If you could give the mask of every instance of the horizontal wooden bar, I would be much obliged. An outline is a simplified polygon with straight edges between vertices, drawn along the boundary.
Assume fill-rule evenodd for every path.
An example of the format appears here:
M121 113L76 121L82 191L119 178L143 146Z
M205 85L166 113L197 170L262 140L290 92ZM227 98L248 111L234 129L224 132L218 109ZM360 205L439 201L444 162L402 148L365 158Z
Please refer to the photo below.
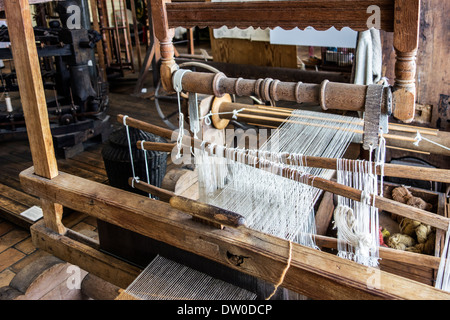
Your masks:
M450 293L407 279L381 271L376 270L377 280L376 285L372 286L374 274L367 267L322 251L309 248L293 243L291 253L288 241L246 228L242 229L226 228L222 230L203 225L194 221L186 214L172 208L165 203L61 172L52 180L45 179L34 174L34 168L32 167L20 173L20 180L25 191L37 196L61 203L62 205L85 213L110 223L215 261L272 283L277 283L291 256L290 266L285 276L282 286L315 299L449 299ZM243 262L233 263L235 256L241 257Z
M169 28L184 27L189 28L197 26L201 28L205 27L218 28L225 26L232 28L237 27L243 29L250 27L272 28L279 27L286 29L298 28L303 29L311 26L317 30L326 30L333 27L339 30L344 27L348 27L356 31L364 31L369 29L368 22L373 14L369 7L375 5L380 8L380 28L385 31L394 32L394 0L379 0L375 1L361 0L301 0L299 1L275 1L235 2L204 2L182 3L166 3L168 24Z
M74 238L75 232L71 230L63 235L57 233L46 227L44 221L39 221L30 228L33 244L37 248L49 253L63 260L78 266L82 269L87 271L121 288L127 288L141 272L142 270L119 259L99 251L96 245L91 245L84 243L78 239L83 237L79 235Z
M398 250L390 248L379 246L379 253L380 259L385 260L389 260L409 264L420 267L424 267L438 269L440 264L440 258L433 256L424 254L420 254L411 252ZM319 247L323 247L331 249L337 249L338 239L325 236L315 235L314 238L316 243Z
M168 143L152 142L148 142L146 149L148 151L153 151L168 152L172 152L176 146L176 144L174 143Z
M265 101L288 101L300 103L310 103L321 105L325 108L332 110L364 111L365 107L367 88L369 86L354 84L324 81L320 84L316 84L282 81L278 81L270 78L262 79L252 79L230 78L221 73L193 72L188 72L183 75L181 82L183 90L202 94L213 95L220 97L226 94L235 94L238 96L255 96ZM386 110L388 101L387 98L380 102L382 111ZM275 80L276 85L272 85Z

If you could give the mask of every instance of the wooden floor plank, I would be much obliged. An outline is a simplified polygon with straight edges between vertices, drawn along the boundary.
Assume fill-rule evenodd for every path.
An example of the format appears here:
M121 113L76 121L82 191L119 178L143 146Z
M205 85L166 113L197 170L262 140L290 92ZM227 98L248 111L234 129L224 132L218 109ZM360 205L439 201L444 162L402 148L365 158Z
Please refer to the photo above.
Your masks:
M16 263L20 260L25 257L25 254L13 248L10 248L5 251L0 253L0 271L2 271Z
M14 277L17 274L15 273L9 269L6 269L0 272L0 288L6 286L8 286L10 282Z
M7 233L8 232L15 228L15 226L9 222L5 221L1 221L3 222L0 222L0 237Z
M23 240L30 236L28 232L24 230L17 228L16 228L3 235L0 239L0 252L2 252L12 247Z

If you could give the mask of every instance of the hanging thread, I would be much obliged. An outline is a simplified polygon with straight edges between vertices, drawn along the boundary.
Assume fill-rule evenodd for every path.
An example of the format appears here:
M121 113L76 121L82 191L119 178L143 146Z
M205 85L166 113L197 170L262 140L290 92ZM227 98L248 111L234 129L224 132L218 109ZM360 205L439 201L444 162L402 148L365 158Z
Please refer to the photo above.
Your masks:
M126 123L126 120L128 117L126 114L123 118L123 125L125 126L126 130L128 145L129 152L132 171L133 181L132 187L134 188L134 181L139 180L139 177L136 176L135 171L133 155L132 151L130 135L129 131L129 127Z
M328 178L332 177L334 170L307 167L303 155L337 158L342 156L350 143L355 137L354 130L348 130L359 125L359 119L329 114L318 118L318 113L304 110L295 110L292 117L300 115L311 116L317 125L329 119L341 119L339 127L313 126L291 122L284 122L259 149L249 150L236 146L235 148L227 147L226 152L211 154L210 150L196 150L196 165L199 175L199 187L200 201L214 205L240 214L246 218L247 224L250 228L310 247L317 248L314 240L315 230L314 205L322 191L308 184L307 174ZM282 172L289 172L291 179L287 179L280 176ZM286 153L290 154L291 165L286 165ZM258 159L259 163L249 161L249 159Z
M179 129L177 140L177 150L176 159L180 159L181 157L181 152L182 144L184 133L184 114L182 113L181 106L182 79L185 74L193 71L185 69L180 69L175 72L173 76L173 82L174 90L176 91L177 95L178 108L179 120L179 126L178 131Z
M377 177L373 172L373 163L370 161L358 161L351 169L348 160L344 159L337 159L337 182L341 184L346 185L361 190L361 201L355 201L338 195L338 205L334 212L334 229L337 229L338 247L338 256L367 266L374 267L378 266L379 254L379 230L378 209L370 202L371 198L371 194L378 195L377 188L378 184Z
M274 287L274 289L272 293L266 298L266 300L270 300L275 294L277 291L279 287L284 281L286 274L290 267L292 259L292 243L293 242L289 241L289 251L288 260L286 266L283 271L278 282Z

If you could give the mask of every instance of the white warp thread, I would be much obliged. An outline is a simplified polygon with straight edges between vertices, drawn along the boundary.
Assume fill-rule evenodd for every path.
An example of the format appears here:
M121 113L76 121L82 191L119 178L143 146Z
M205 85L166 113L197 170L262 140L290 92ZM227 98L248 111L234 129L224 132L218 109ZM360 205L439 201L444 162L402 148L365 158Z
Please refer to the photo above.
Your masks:
M351 169L348 160L342 159L337 159L337 182L362 191L360 201L355 201L338 195L338 205L334 212L334 228L337 229L338 247L338 256L371 267L377 267L379 258L379 224L378 209L370 203L371 195L378 195L378 182L377 175L373 172L373 162L369 161L356 161L356 165Z
M256 300L256 294L223 281L209 276L203 273L158 255L126 289L125 293L139 300Z
M296 110L291 117L274 132L266 143L257 150L245 150L237 148L227 148L227 152L213 155L206 150L196 150L195 160L199 174L200 200L204 202L236 212L244 216L250 228L317 249L314 239L315 231L314 205L321 193L319 189L306 185L305 173L328 179L332 177L334 170L311 168L305 164L303 155L336 158L342 157L348 146L355 136L354 132L358 127L360 119L301 110ZM260 158L257 169L255 163L246 166L247 154ZM307 123L298 123L296 115L305 115L313 118ZM282 162L286 153L290 153L295 165L288 165ZM284 170L290 172L292 179L283 178L279 174ZM328 121L339 120L335 126L324 126Z

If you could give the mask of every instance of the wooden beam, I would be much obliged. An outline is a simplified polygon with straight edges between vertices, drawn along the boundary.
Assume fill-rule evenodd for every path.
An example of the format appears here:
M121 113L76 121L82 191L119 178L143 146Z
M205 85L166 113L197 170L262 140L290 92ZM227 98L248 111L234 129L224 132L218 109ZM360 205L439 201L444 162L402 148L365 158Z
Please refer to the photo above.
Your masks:
M5 8L12 52L15 65L23 112L25 118L28 136L35 172L36 174L46 178L51 179L58 175L58 170L48 116L47 106L40 69L40 66L32 24L29 1L27 0L5 1ZM43 200L42 207L46 223L57 232L65 232L61 220L63 209L61 205Z
M366 267L321 251L293 244L291 254L288 241L246 228L237 229L227 228L221 230L193 221L189 215L172 208L169 204L60 172L56 178L49 180L33 174L33 168L29 168L20 174L22 186L29 193L53 201L57 200L66 206L93 216L110 223L215 261L272 283L277 283L291 256L290 267L285 276L282 286L315 299L450 299L450 294L432 287L378 270L370 270ZM376 272L375 286L373 284L374 272ZM234 258L239 258L239 263L234 263Z
M90 245L83 243L68 236L68 234L59 234L46 227L42 221L36 223L30 228L33 244L35 247L43 250L63 260L78 266L82 269L87 271L121 288L127 288L130 283L139 275L142 270L123 261L101 252L97 249L95 245Z
M301 29L311 26L318 30L326 30L334 26L339 30L345 27L349 27L356 31L364 31L368 29L368 21L372 14L366 10L373 5L377 5L380 9L380 25L381 29L389 32L393 31L394 19L394 0L367 1L361 0L304 0L300 1L280 1L272 2L268 1L236 2L204 2L182 3L166 3L168 28L182 27L189 28L197 26L201 28L205 27L218 28L223 26L245 28L252 27L271 28L280 27L286 29L291 29L297 27Z
M52 137L49 124L47 108L36 45L28 0L18 0L14 1L5 1L5 7L12 52L15 65L22 106L26 122L29 142L34 165L37 174L50 179L54 177L58 174L58 170L53 145Z

